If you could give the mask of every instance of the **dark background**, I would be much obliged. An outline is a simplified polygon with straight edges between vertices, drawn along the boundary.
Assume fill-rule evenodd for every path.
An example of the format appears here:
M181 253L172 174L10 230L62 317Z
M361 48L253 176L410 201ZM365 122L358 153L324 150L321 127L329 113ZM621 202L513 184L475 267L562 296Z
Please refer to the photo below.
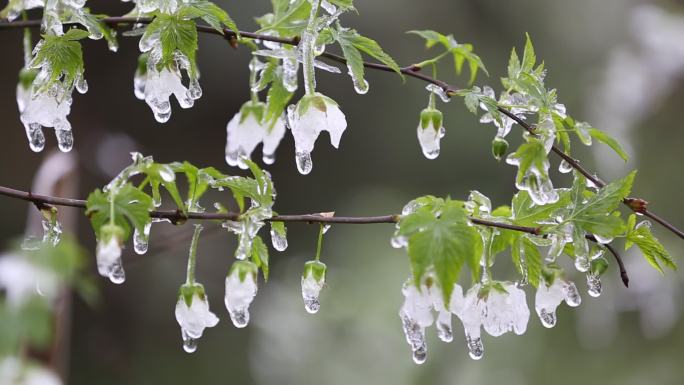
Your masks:
M680 321L681 273L669 273L664 280L642 263L638 253L624 255L630 262L634 288L621 288L613 265L607 275L604 296L597 301L585 294L578 310L559 309L559 325L550 331L541 327L533 312L526 336L485 337L486 357L478 363L468 359L459 321L454 320L455 340L450 346L438 342L431 327L429 360L424 366L414 366L396 314L402 301L400 287L409 273L406 252L389 247L392 225L336 226L327 234L322 257L330 269L320 313L312 317L304 312L298 285L304 261L314 257L317 227L298 223L289 226L289 250L272 254L272 279L262 286L252 308L252 323L245 329L234 329L222 303L224 275L232 262L235 238L208 225L199 247L198 280L206 285L213 311L222 319L217 327L207 330L195 355L184 354L173 311L178 287L183 281L191 226L153 225L150 251L144 256L135 255L130 245L125 251L126 284L118 287L98 278L103 298L95 309L77 301L74 310L69 384L179 384L183 383L268 384L418 384L431 383L534 384L539 383L678 384L683 375L684 322ZM494 160L489 153L495 127L483 125L456 99L447 105L437 102L445 115L446 134L439 159L427 161L420 152L415 133L419 111L427 105L425 84L409 78L403 85L396 75L369 71L370 93L356 96L348 76L318 74L319 90L339 102L349 122L339 150L332 149L323 134L313 154L314 170L306 177L296 171L292 137L288 134L279 147L276 164L267 168L273 175L279 194L275 209L282 214L336 211L340 216L395 214L409 199L426 194L464 199L472 188L490 196L495 205L507 204L514 193L514 168ZM413 29L430 29L453 34L458 41L473 43L490 71L490 78L481 75L476 83L492 85L498 92L511 47L521 48L528 31L549 71L546 84L559 89L559 97L576 119L606 121L600 93L612 55L621 48L644 53L635 29L642 22L633 16L636 8L651 3L684 20L676 3L611 0L607 1L479 0L355 1L360 14L344 15L343 22L378 42L403 65L427 58L421 39L404 33ZM137 38L120 37L119 53L108 52L104 43L88 41L83 45L89 93L75 96L70 117L81 167L80 198L107 181L128 162L128 152L137 150L162 162L186 160L200 166L216 166L224 172L240 173L224 165L225 124L248 98L248 49L232 50L220 36L200 36L199 64L204 95L191 110L182 110L174 103L171 121L158 125L147 105L133 96L132 80L138 54ZM680 115L684 94L681 72L672 71L664 83L612 94L640 98L648 108L631 126L599 127L626 140L633 156L627 167L602 144L590 151L577 142L574 153L606 179L623 176L630 167L640 169L633 193L652 201L651 208L684 228L681 203L684 180L681 173L683 136ZM0 63L0 115L3 119L0 159L0 184L26 190L44 155L30 152L15 104L16 75L22 65L20 30L0 34L3 59ZM256 29L253 17L269 11L269 1L217 1L245 31ZM23 234L27 204L5 198L0 238L6 244ZM664 303L665 327L660 330L641 304L644 284L653 294L645 303ZM95 13L122 14L130 10L130 4L90 0L89 5ZM655 62L678 63L682 44L650 54ZM682 242L661 228L655 231L676 259L683 251ZM92 233L84 216L77 235L88 250L96 248ZM468 77L455 78L446 65L439 77L462 86ZM497 279L513 279L506 262L501 262ZM46 130L49 149L56 147L51 130ZM513 146L519 142L519 127L509 137ZM569 178L556 175L555 185L569 184ZM574 277L584 294L583 277ZM625 81L637 75L628 71Z

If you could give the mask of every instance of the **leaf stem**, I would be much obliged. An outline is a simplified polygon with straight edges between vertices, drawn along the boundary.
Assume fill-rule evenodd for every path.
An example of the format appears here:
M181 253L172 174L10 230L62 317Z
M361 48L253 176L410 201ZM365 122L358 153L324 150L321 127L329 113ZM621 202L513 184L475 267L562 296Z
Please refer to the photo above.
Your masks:
M187 267L186 284L191 285L195 283L195 277L196 261L198 244L199 236L204 227L200 224L195 224L194 232L192 238L190 247Z
M308 24L301 42L302 46L301 47L303 59L303 70L305 90L306 95L313 95L315 92L315 72L314 61L315 59L314 48L316 36L316 20L321 0L315 0L311 2L311 11L309 17Z
M324 232L324 224L320 223L319 228L319 232L317 245L317 249L315 259L317 261L321 260L320 259L321 252Z

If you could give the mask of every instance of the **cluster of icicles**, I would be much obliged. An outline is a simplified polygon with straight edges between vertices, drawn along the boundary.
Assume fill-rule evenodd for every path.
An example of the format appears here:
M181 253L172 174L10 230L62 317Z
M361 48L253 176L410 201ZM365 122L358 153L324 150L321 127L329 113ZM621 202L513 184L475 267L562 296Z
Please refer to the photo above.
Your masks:
M435 323L439 338L446 343L454 340L451 324L452 313L456 315L463 324L466 342L470 357L476 360L482 358L484 351L481 335L481 328L494 337L512 331L519 335L525 333L530 315L523 289L529 282L525 259L525 252L522 247L519 253L522 278L517 282L492 282L486 272L491 266L485 250L483 254L481 264L483 271L480 283L473 286L464 294L461 286L455 283L449 303L444 303L441 289L438 285L434 272L429 272L417 288L414 279L408 278L402 289L405 301L399 312L407 342L410 346L416 363L421 364L426 361L427 349L425 329ZM602 290L600 273L592 269L592 262L604 257L605 249L600 243L609 243L611 239L599 239L599 245L591 249L583 232L573 232L573 224L566 224L559 232L550 234L546 238L524 235L537 246L548 247L546 262L555 262L568 242L573 242L576 255L575 266L578 271L586 274L587 292L592 297L600 297ZM571 307L580 306L581 298L575 283L560 277L556 277L550 285L542 278L535 296L535 309L543 325L549 329L556 324L556 308L564 301ZM491 201L478 191L472 191L464 207L470 216L476 213L484 219L491 219ZM479 225L477 229L486 247L493 240L492 232L497 230ZM402 216L410 215L423 206L424 202L417 199L408 203L402 210ZM408 237L396 234L391 238L391 245L396 248L408 248ZM650 226L650 222L644 221L637 226ZM433 311L437 313L436 321L433 315Z
M418 364L424 363L427 357L426 328L434 323L440 339L445 342L453 341L452 320L452 313L461 320L465 333L465 339L470 358L477 360L483 358L484 350L481 335L481 328L494 337L510 332L520 335L525 333L530 314L526 301L526 294L517 283L500 282L503 292L492 286L485 295L481 290L486 287L487 283L476 284L464 294L461 287L457 283L454 287L449 303L445 304L442 295L442 291L436 286L434 278L427 278L418 289L411 278L404 285L402 290L405 300L399 312L407 342L411 348L414 361ZM556 324L556 308L564 301L571 307L579 306L581 298L574 283L558 278L549 286L542 282L536 292L535 299L535 309L544 327L551 328ZM429 288L425 282L433 282ZM435 318L433 311L438 314Z
M54 128L59 149L64 152L71 151L74 142L71 125L67 118L70 112L74 87L80 93L87 93L88 87L83 72L77 73L72 81L68 81L70 74L62 73L55 76L50 62L52 58L39 59L36 55L44 45L44 40L40 40L34 49L32 59L27 58L21 74L22 78L17 87L17 101L21 121L24 126L30 147L35 152L42 151L45 145L44 127ZM91 39L98 40L104 38L99 25L92 18L87 17L84 8L85 0L25 0L11 3L7 19L12 22L22 11L34 8L45 7L41 29L46 36L64 36L63 24L78 23L86 28ZM117 49L116 45L110 44L109 48L113 51Z

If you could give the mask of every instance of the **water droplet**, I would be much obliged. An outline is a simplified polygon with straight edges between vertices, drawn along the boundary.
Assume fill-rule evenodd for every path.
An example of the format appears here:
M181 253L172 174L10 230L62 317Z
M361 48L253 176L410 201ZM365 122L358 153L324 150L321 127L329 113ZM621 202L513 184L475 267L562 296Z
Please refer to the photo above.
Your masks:
M281 252L286 250L288 246L288 242L286 236L287 235L282 234L282 235L272 229L271 230L270 232L273 248Z
M249 322L250 316L248 309L236 309L233 311L229 312L232 321L235 327L239 328L243 328L247 326Z
M466 333L466 341L470 357L474 360L479 360L483 357L484 351L484 347L482 342L481 337L474 337Z
M150 222L144 225L143 233L136 228L134 231L133 241L134 243L134 249L137 254L141 255L145 254L148 250L149 242L149 236L152 223Z
M412 356L415 363L420 365L421 364L425 363L427 356L427 350L426 346L420 346L420 347L412 352Z
M589 270L590 266L590 262L588 258L587 257L577 256L575 259L575 267L578 271L582 272L586 272Z
M197 340L188 336L187 332L183 329L182 332L183 344L183 348L185 352L190 353L194 353L197 349Z
M125 272L122 267L121 264L120 259L117 265L113 266L109 276L111 282L115 284L121 284L125 282Z
M408 245L408 240L406 236L405 236L396 235L391 238L391 246L398 249L400 248L407 247Z
M602 292L602 284L599 275L591 274L591 273L586 276L587 280L588 294L593 297L599 297Z
M555 311L551 311L546 309L541 309L539 313L539 317L544 327L549 328L551 328L555 326L556 322L556 316Z
M560 163L559 166L559 172L564 173L568 173L572 171L573 169L573 168L567 161L563 159Z
M576 286L573 282L565 282L563 286L563 292L565 301L568 305L572 307L578 307L581 303L581 297L578 290Z
M316 297L311 297L309 298L304 298L304 300L305 310L310 314L314 314L318 312L320 308L320 302L318 298Z
M274 164L276 157L275 159L275 154L266 154L264 153L262 157L263 164L270 165Z
M87 93L88 89L88 84L85 78L81 77L80 77L75 81L75 86L78 92L82 94L83 94Z
M73 148L74 141L73 136L71 129L65 130L60 129L56 129L55 132L58 144L60 151L65 152L70 152Z
M40 152L44 149L45 145L45 139L41 124L35 123L31 123L26 127L26 131L29 142L30 147L32 151L36 152Z
M310 173L313 167L312 159L310 152L296 152L296 159L297 167L299 171L302 175L306 175Z
M49 245L53 246L57 246L61 238L62 230L61 224L57 221L54 222L54 224L47 220L43 219L42 222L43 234L43 238L42 242Z
M434 84L428 84L426 87L427 90L439 96L442 101L446 103L450 101L450 97L443 88Z

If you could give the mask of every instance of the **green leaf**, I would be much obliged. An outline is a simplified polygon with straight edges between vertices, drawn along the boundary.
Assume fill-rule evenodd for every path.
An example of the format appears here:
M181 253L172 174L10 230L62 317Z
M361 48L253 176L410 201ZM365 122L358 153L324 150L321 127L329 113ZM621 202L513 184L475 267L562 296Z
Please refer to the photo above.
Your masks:
M307 20L311 9L309 0L294 0L293 2L287 1L277 0L273 1L274 13L266 15L260 18L257 18L257 22L260 24L261 28L258 32L262 32L271 30L277 32L280 37L292 37L301 35L307 24Z
M211 1L198 0L193 2L188 3L181 6L178 11L179 16L184 19L190 19L201 18L214 29L222 33L224 32L222 27L224 26L234 32L239 33L239 31L235 23L226 12Z
M637 171L633 171L625 177L619 180L613 182L600 189L597 193L591 196L583 203L583 194L575 194L574 201L574 208L570 216L571 220L585 220L589 221L593 217L603 215L607 215L615 209L630 192ZM585 190L581 185L585 185L584 178L575 178L580 192Z
M257 235L252 242L251 256L252 260L262 271L263 276L265 281L267 281L269 276L269 258L268 249L261 236Z
M127 182L118 192L114 197L114 223L124 229L124 241L130 237L133 228L143 231L144 227L150 220L149 212L154 209L152 198ZM99 237L101 227L110 221L110 198L109 194L97 189L88 196L86 207L87 207L86 214L89 218L97 236Z
M525 72L529 72L533 71L534 66L536 63L536 56L532 42L530 37L528 33L526 33L526 41L521 66L521 70Z
M43 35L43 43L39 48L30 64L31 68L39 68L46 65L50 70L50 76L47 82L42 85L41 91L47 90L52 84L61 80L62 84L67 88L72 88L78 78L83 76L84 68L82 50L79 40L88 36L88 32L78 29L71 29L61 36L49 35Z
M473 53L473 46L470 44L460 44L454 39L453 35L446 35L430 30L412 30L407 33L418 35L426 40L426 48L430 48L438 44L444 47L446 53L450 53L453 58L454 63L454 67L456 74L460 74L465 61L469 63L470 77L469 82L472 84L476 78L479 69L488 74L488 72L479 56ZM424 66L438 61L445 55L443 54L432 59L426 60L420 64Z
M400 76L403 78L400 68L393 58L385 52L376 41L358 34L354 29L341 29L337 35L338 41L340 44L347 59L347 54L345 50L345 46L349 47L350 46L365 53L391 68L393 70ZM363 63L361 62L361 73L363 76Z
M524 251L525 258L525 262L527 269L527 276L530 283L535 288L539 286L543 264L541 255L538 248L526 235L522 237L522 247Z
M617 140L612 137L603 131L597 129L592 127L588 131L590 136L595 139L607 145L615 151L625 162L628 161L629 157Z
M411 261L413 277L418 287L429 267L433 267L442 291L445 303L449 303L454 284L457 282L460 271L464 263L468 263L472 267L479 268L479 261L482 249L481 238L475 229L469 225L466 213L460 202L452 201L447 201L442 208L441 216L437 217L433 216L431 221L419 231L410 236L409 240L408 251ZM409 215L407 219L417 214L423 217L428 208L424 207Z
M170 68L176 65L175 54L178 51L187 57L190 64L188 71L188 75L192 78L197 77L196 53L198 46L198 38L195 21L188 19L183 19L177 14L171 15L163 13L159 13L147 27L144 34L143 38L147 38L152 35L159 33L162 49L162 57L158 65L158 70L168 66Z
M668 252L655 236L652 234L650 226L646 225L641 225L630 229L627 235L627 242L625 245L625 251L635 245L640 249L648 263L660 272L664 273L660 263L661 263L674 271L678 267ZM629 221L632 227L636 221L636 216L632 214Z
M269 81L271 85L268 91L266 102L267 104L265 116L265 121L270 123L269 124L270 129L272 129L277 121L283 116L285 109L295 93L289 91L285 88L282 70L278 65L278 60L274 59L269 61L262 77Z
M546 150L543 143L538 138L530 137L526 143L521 144L513 155L516 158L520 159L520 161L516 178L517 183L521 183L523 178L529 169L534 166L542 173L546 168L545 165L548 160Z

